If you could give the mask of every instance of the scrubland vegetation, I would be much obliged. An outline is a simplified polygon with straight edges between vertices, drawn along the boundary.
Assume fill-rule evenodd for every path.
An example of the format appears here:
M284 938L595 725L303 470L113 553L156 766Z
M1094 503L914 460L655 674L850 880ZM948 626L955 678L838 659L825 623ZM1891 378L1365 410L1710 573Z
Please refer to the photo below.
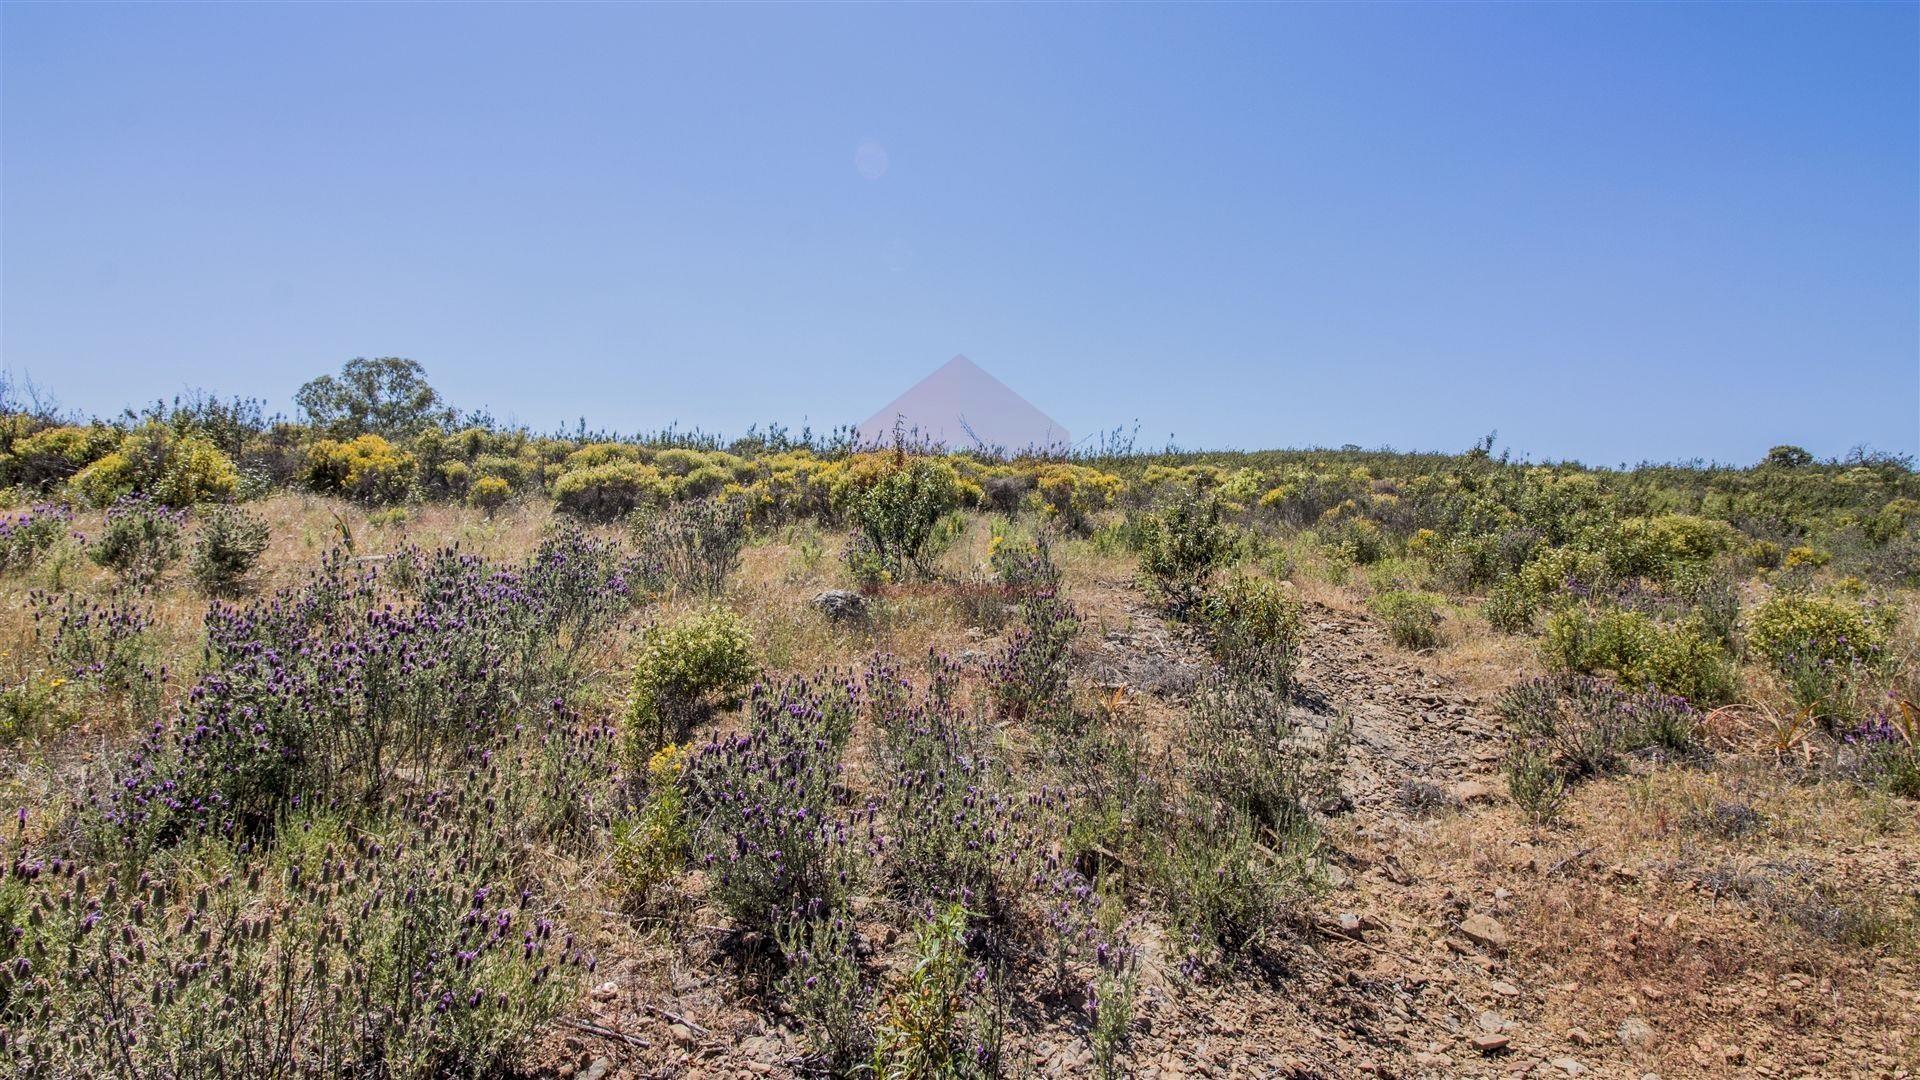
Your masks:
M1318 450L1033 458L932 452L773 429L744 437L541 435L446 410L415 366L383 359L308 384L299 422L267 418L257 404L196 397L102 423L6 400L0 420L0 751L6 873L0 883L0 1053L21 1076L656 1075L732 1071L881 1076L1605 1072L1884 1071L1915 1067L1920 807L1920 480L1907 460L1863 454L1831 462L1782 446L1751 467L1534 465L1494 455Z

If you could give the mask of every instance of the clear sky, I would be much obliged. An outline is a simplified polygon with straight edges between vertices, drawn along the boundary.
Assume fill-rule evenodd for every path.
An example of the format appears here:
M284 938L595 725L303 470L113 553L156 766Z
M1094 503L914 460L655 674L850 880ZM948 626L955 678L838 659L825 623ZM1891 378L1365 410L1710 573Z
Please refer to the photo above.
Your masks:
M1773 443L1920 452L1920 5L820 6L8 4L0 8L0 345L6 366L92 413L200 387L289 407L295 387L357 354L419 359L448 399L543 428L693 426L734 434L753 421L856 423L954 353L966 353L1078 434L1139 421L1143 442L1246 447L1349 443L1460 450L1485 433L1534 458L1756 460Z

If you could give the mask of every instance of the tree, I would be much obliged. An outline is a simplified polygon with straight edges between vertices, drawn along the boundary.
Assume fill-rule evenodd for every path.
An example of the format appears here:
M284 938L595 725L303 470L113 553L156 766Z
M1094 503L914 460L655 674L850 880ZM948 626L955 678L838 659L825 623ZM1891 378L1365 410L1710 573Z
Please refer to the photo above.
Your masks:
M1813 455L1805 449L1792 445L1779 445L1769 450L1762 464L1784 468L1799 468L1809 466L1813 461Z
M454 415L427 381L423 367L412 359L385 357L376 359L355 358L347 362L339 376L325 375L304 384L295 395L295 403L310 423L332 435L348 438L368 432L392 439L404 439L431 425L450 423Z

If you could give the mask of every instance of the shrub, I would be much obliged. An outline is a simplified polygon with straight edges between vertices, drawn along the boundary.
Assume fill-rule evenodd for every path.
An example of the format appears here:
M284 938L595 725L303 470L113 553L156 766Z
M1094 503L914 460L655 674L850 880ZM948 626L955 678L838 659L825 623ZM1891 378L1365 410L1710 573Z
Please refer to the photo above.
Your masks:
M793 680L775 691L757 687L748 700L748 726L699 747L683 774L689 820L695 822L690 846L697 864L707 871L711 897L744 929L771 934L786 920L813 910L817 901L828 910L838 909L858 868L860 849L854 842L856 820L841 807L840 760L853 721L854 699L850 684Z
M470 506L484 511L490 515L508 502L512 494L512 488L508 481L499 477L489 476L475 481L468 490L467 501Z
M144 494L165 505L180 507L231 497L238 488L239 474L230 459L207 439L196 435L176 435L171 428L155 422L123 435L117 449L99 458L72 477L72 487L93 505L107 505L128 494Z
M755 670L748 631L738 616L723 608L712 608L671 623L647 628L632 668L630 696L626 714L626 744L629 757L636 763L649 757L658 747L674 738L707 695L728 695L743 689L753 678Z
M955 903L939 909L915 936L915 958L903 982L886 997L876 1035L872 1073L881 1080L916 1080L923 1077L988 1077L997 1075L1001 1024L988 1005L994 994L986 968L969 958L966 947L967 911Z
M33 593L35 635L46 647L49 660L67 678L89 681L112 691L154 690L153 677L146 663L149 651L146 632L152 625L152 615L124 593L96 602L73 593L57 594L39 592Z
M856 499L853 518L878 564L896 578L910 572L926 575L930 570L940 520L961 504L960 481L951 466L931 458L914 457L890 469Z
M847 913L817 902L796 917L785 919L776 928L776 938L786 967L777 986L781 999L800 1021L804 1038L827 1073L836 1076L855 1075L872 1050L872 1035L866 1008L870 995L864 983L852 921Z
M1052 558L1052 545L1044 532L1036 535L1030 543L1010 543L1000 524L996 522L989 542L988 565L994 576L1005 589L1016 594L1025 594L1058 590L1061 573Z
M1623 755L1650 749L1673 754L1689 753L1698 748L1701 716L1685 699L1656 692L1630 692L1601 680L1578 676L1562 675L1528 681L1506 690L1495 704L1517 746L1527 753L1545 753L1566 782L1613 773Z
M1552 753L1543 746L1540 739L1514 745L1507 756L1504 768L1510 798L1537 823L1544 823L1552 819L1558 810L1567 788L1567 776L1557 767Z
M90 556L97 564L117 572L132 584L143 585L155 580L179 557L181 546L181 533L185 520L185 512L173 510L145 496L124 496L107 512L104 530L91 547Z
M189 569L195 581L206 591L218 595L228 595L238 590L268 545L271 531L265 522L236 507L216 507L208 512L194 541L189 561Z
M1388 548L1387 539L1376 523L1364 517L1344 516L1322 528L1324 541L1341 560L1356 565L1371 565L1386 556Z
M1401 647L1415 650L1436 648L1441 642L1439 630L1441 599L1434 594L1409 590L1391 590L1374 595L1369 600L1369 606L1375 615L1386 623L1390 638Z
M60 506L40 505L21 512L0 516L0 572L24 570L36 564L44 553L70 532L73 520L71 512Z
M1019 510L1026 494L1033 488L1033 479L1025 475L995 475L987 478L982 484L984 506L997 513L1011 515Z
M1002 716L1048 720L1058 717L1066 704L1072 640L1080 626L1071 605L1051 593L1034 593L1021 600L1024 625L1014 631L1006 647L990 662L989 689Z
M1012 794L1004 767L995 759L992 728L952 699L952 669L936 669L932 686L923 692L909 685L890 664L878 659L866 673L863 688L873 722L883 735L884 757L893 774L881 799L889 826L886 872L909 902L958 903L989 919L1005 914L1002 878L1010 855L1018 856L1032 827L1021 820L1026 801Z
M297 814L279 841L265 848L208 843L152 870L43 873L37 859L25 876L19 932L4 947L10 978L4 1001L13 1023L3 1054L15 1076L380 1076L403 1080L496 1074L525 1052L535 1036L574 995L592 961L541 914L531 893L513 888L498 817L448 798L417 825L376 819L354 825Z
M618 520L640 507L664 501L672 491L669 482L652 466L630 461L614 461L605 464L570 470L562 473L552 487L557 509L594 521Z
M1639 688L1657 688L1705 705L1721 704L1731 699L1738 685L1733 661L1692 616L1675 623L1663 623L1641 612L1581 607L1558 611L1549 617L1541 651L1550 666L1582 675L1611 670L1624 685Z
M747 538L747 522L744 504L734 499L713 499L673 505L640 521L638 546L651 565L657 565L668 582L684 592L711 597L719 596L730 573L738 567Z
M686 751L670 743L654 754L646 763L646 797L637 815L615 823L613 834L613 856L616 879L621 892L633 901L643 903L661 886L677 874L685 862L689 835L679 781L687 759Z
M1317 832L1308 807L1337 789L1339 764L1345 749L1344 730L1334 724L1318 742L1302 736L1284 700L1260 688L1226 681L1204 684L1195 692L1183 737L1188 766L1186 786L1160 850L1154 853L1154 874L1168 904L1173 928L1183 936L1189 971L1214 965L1226 956L1255 943L1282 922L1288 901L1304 894L1316 865Z
M1222 521L1218 499L1197 489L1185 489L1170 506L1144 520L1142 534L1141 564L1161 602L1177 615L1192 611L1218 567L1225 562L1232 549L1232 537Z
M1901 700L1846 735L1846 742L1860 754L1863 774L1881 785L1894 795L1920 800L1920 711L1910 702Z
M117 448L122 436L104 423L85 426L57 426L43 429L13 442L10 453L0 456L0 483L41 490L65 481L79 471Z
M1673 514L1650 518L1628 518L1612 527L1590 533L1585 546L1602 553L1607 561L1609 571L1616 577L1643 576L1659 580L1671 580L1686 568L1700 565L1733 548L1738 533L1726 522L1688 515Z
M1207 595L1200 606L1200 622L1212 654L1233 678L1258 681L1284 694L1290 684L1303 631L1301 607L1283 588L1265 579L1242 576Z
M368 433L346 441L319 439L308 449L305 481L313 490L325 494L335 494L366 503L381 504L403 501L410 492L415 472L415 459L412 454L395 447L380 435Z
M1108 507L1125 486L1119 477L1085 466L1069 464L1051 464L1042 467L1035 476L1035 491L1047 515L1065 530L1079 534L1089 531L1093 514Z
M1854 698L1862 683L1883 674L1890 663L1888 643L1896 614L1893 607L1837 595L1825 596L1799 592L1777 592L1755 609L1748 627L1748 645L1783 679L1796 705L1819 715L1831 728L1860 714Z

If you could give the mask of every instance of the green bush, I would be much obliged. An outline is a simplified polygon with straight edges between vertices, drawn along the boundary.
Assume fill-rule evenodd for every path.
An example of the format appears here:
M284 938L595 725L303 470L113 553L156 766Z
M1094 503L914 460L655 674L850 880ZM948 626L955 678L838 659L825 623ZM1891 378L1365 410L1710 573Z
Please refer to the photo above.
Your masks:
M144 585L156 579L179 557L185 515L144 496L130 495L121 498L107 513L104 529L89 551L90 557L99 565L117 572L134 585Z
M1385 623L1391 640L1403 648L1416 650L1436 648L1442 641L1439 630L1441 598L1435 594L1417 591L1396 589L1376 594L1368 600L1370 610Z
M1510 798L1538 824L1552 819L1557 812L1567 787L1566 776L1555 764L1552 754L1536 742L1516 744L1507 756L1504 767Z
M1369 566L1387 556L1388 547L1386 536L1375 522L1363 517L1344 517L1336 523L1323 529L1324 541L1340 559L1355 565Z
M1688 515L1672 514L1649 518L1628 518L1607 527L1589 529L1580 546L1604 555L1610 573L1617 578L1640 576L1663 581L1672 579L1685 569L1705 563L1732 549L1739 535L1727 522Z
M195 581L207 592L218 595L230 595L239 589L269 543L270 529L265 522L237 507L217 507L208 511L194 540L189 562L189 569Z
M967 954L967 911L957 903L939 909L915 936L915 958L904 981L885 999L876 1031L872 1074L879 1080L917 1080L924 1077L961 1078L997 1076L998 1020L986 1007L989 989L985 971Z
M948 463L923 457L913 457L888 470L859 497L852 510L855 521L871 552L887 572L897 578L910 572L924 574L930 572L941 518L961 505L960 479Z
M1883 675L1891 662L1888 644L1897 612L1890 606L1844 596L1778 591L1753 611L1747 630L1748 645L1783 680L1796 705L1820 716L1830 727L1858 716L1857 692L1863 684Z
M657 889L679 872L685 862L690 832L685 818L684 798L677 782L688 758L685 749L669 744L650 757L645 766L646 796L635 816L614 822L613 832L613 859L616 882L622 894L635 903L645 903Z
M1160 601L1177 616L1185 616L1198 604L1215 571L1226 561L1232 550L1232 535L1221 519L1221 507L1216 497L1197 488L1184 489L1171 505L1145 519L1141 532L1141 565Z
M1085 466L1062 463L1045 466L1034 476L1034 488L1037 497L1048 516L1067 532L1083 535L1090 531L1092 514L1107 508L1125 487L1119 477Z
M1266 579L1242 576L1207 594L1201 604L1199 621L1213 657L1234 677L1258 681L1284 693L1291 681L1303 635L1303 617L1299 603L1285 589Z
M1732 659L1693 615L1674 623L1663 623L1642 612L1579 606L1556 612L1548 618L1542 651L1548 666L1585 675L1609 670L1626 686L1664 690L1703 705L1719 705L1731 699L1737 690L1737 673Z
M718 607L684 617L673 623L648 627L632 669L625 738L628 760L635 765L651 756L656 749L673 739L707 695L731 695L747 687L757 671L751 655L751 640L743 622L732 612Z

